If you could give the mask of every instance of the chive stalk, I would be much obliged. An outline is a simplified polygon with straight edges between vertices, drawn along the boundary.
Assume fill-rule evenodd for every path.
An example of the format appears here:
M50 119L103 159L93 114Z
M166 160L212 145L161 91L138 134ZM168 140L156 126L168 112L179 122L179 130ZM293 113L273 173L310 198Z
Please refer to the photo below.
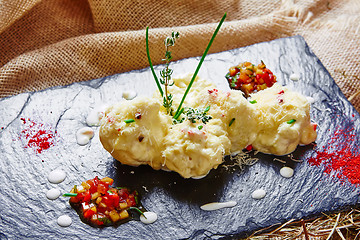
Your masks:
M133 119L127 119L123 121L128 124L129 123L135 122L135 120Z
M75 197L79 194L75 193L66 193L62 195L65 197Z
M295 122L297 120L293 119L292 119L288 121L287 120L287 124L291 124Z
M155 80L160 93L163 98L163 91L162 89L159 81L154 70L150 56L149 49L148 31L149 28L148 26L146 29L146 49L149 65Z
M133 210L137 211L140 215L143 215L145 219L147 219L143 212L138 208L136 207L131 207L128 209Z
M232 125L235 120L235 118L232 118L229 123L229 127Z
M197 75L204 60L215 38L219 30L225 19L227 14L225 13L222 18L217 27L206 49L199 63L191 80L186 90L180 103L174 116L175 120L176 119L180 116L180 114L178 114L182 108L182 105ZM176 116L177 118L175 118Z

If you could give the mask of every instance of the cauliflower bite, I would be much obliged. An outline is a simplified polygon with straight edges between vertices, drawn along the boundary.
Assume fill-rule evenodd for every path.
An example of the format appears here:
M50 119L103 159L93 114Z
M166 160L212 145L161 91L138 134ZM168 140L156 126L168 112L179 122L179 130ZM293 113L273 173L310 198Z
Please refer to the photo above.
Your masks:
M308 144L316 140L316 126L310 121L310 105L306 97L298 93L291 91L286 88L278 84L276 84L272 87L251 95L251 101L255 107L256 111L259 113L256 119L258 129L258 133L256 138L252 145L256 150L265 153L280 155L289 154L295 150L298 144Z
M160 169L162 165L161 152L163 148L163 139L166 134L167 126L171 125L171 117L163 114L159 112L160 106L159 102L152 98L139 97L133 100L127 101L123 101L110 107L106 110L105 114L101 121L101 125L99 134L101 142L105 149L116 159L122 163L133 166L137 166L141 164L148 164L155 169Z

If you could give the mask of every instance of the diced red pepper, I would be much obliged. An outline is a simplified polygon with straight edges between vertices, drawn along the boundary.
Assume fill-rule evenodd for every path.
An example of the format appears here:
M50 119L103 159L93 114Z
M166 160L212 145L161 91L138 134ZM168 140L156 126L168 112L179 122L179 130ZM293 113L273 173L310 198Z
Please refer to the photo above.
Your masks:
M102 194L106 194L107 190L108 192L109 187L106 183L100 182L99 183L97 187L97 191Z
M87 210L83 213L84 218L89 219L95 214L95 210L94 212L91 208Z

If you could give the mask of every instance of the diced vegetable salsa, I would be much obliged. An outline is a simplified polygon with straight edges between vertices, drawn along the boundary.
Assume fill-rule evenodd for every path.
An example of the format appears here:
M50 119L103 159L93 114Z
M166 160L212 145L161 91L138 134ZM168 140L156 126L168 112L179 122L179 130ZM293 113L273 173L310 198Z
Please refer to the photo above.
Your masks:
M79 214L83 221L94 226L108 226L117 225L131 219L132 215L132 210L135 210L141 214L143 212L139 209L138 194L136 191L130 192L129 188L117 187L111 187L114 181L108 177L101 178L95 177L96 178L82 182L80 186L75 185L69 193L63 195L70 197L70 204Z
M251 93L259 91L267 88L272 86L276 81L276 77L265 65L262 60L257 66L249 62L240 63L239 65L230 67L229 71L225 76L228 81L231 88L243 91L247 98Z

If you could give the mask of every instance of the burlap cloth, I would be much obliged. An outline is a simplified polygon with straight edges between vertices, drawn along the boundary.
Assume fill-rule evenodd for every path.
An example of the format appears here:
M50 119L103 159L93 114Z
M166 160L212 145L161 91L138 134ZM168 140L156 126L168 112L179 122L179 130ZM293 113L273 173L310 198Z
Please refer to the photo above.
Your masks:
M145 26L152 27L149 34L153 64L160 64L164 53L163 39L174 29L182 34L173 51L174 60L201 55L222 15L227 11L227 18L209 52L213 53L245 46L255 43L298 34L302 35L315 53L320 59L342 90L359 112L360 108L360 97L355 94L360 88L360 0L248 0L233 0L225 1L207 0L147 1L131 0L1 0L0 5L0 98L28 91L35 91L58 85L65 85L75 82L93 79L126 71L148 67L145 49Z

